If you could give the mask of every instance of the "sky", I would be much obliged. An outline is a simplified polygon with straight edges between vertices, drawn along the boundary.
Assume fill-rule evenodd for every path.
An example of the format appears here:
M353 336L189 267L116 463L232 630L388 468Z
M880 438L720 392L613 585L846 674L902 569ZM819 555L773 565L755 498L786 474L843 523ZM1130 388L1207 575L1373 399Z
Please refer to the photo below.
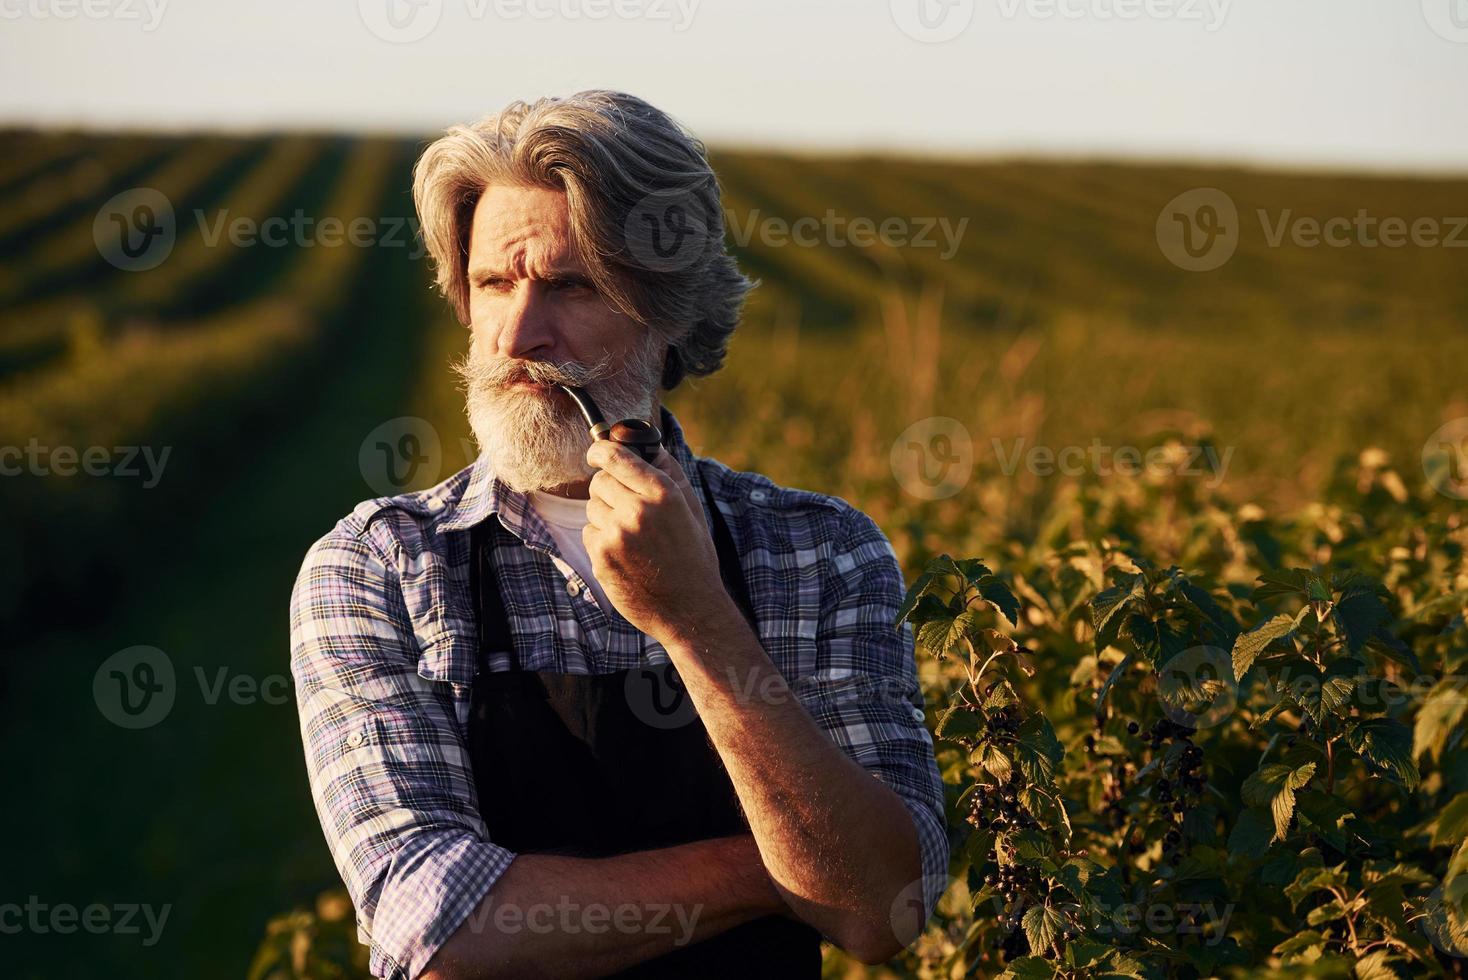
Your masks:
M320 129L430 134L495 111L509 101L603 87L630 91L665 109L711 144L924 154L1188 159L1329 168L1468 173L1468 0L516 0L0 0L0 124L189 130Z

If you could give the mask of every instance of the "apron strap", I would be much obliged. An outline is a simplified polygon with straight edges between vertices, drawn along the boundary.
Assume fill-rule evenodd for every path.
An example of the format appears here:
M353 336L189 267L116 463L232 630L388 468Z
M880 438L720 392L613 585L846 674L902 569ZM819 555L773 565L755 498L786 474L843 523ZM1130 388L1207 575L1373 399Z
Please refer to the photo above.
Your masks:
M508 651L511 671L521 669L492 560L495 532L500 526L499 515L492 513L485 519L470 529L470 583L471 595L479 612L480 650L482 654L497 649ZM481 661L481 669L487 669L488 664Z

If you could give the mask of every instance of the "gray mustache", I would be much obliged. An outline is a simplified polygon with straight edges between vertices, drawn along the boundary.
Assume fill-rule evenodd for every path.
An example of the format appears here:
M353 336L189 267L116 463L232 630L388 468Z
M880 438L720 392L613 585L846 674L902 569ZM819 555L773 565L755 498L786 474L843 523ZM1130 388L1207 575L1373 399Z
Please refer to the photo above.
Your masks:
M481 388L500 388L518 381L528 381L543 385L563 384L581 386L610 376L609 368L611 359L609 355L595 363L588 365L571 362L528 361L513 363L497 362L485 363L466 357L459 366L459 373L469 386Z

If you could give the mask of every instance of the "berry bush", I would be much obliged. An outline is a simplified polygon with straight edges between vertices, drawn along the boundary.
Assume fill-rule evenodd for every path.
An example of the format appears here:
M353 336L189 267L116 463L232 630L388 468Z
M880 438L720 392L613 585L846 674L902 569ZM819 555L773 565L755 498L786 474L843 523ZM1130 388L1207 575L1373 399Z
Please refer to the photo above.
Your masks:
M1227 510L1205 501L1184 499L1192 519L1183 536L1143 519L1179 503L1177 486L1142 489L1127 507L1112 490L1081 490L1068 507L1106 530L1069 542L1059 521L1050 540L1001 542L1002 561L933 557L909 588L901 618L915 627L925 687L937 706L935 737L950 806L951 881L933 923L891 970L923 977L1463 976L1467 960L1468 755L1463 748L1468 589L1463 516L1428 494L1410 498L1396 475L1375 465L1347 476L1334 497L1287 521L1270 521L1256 506Z

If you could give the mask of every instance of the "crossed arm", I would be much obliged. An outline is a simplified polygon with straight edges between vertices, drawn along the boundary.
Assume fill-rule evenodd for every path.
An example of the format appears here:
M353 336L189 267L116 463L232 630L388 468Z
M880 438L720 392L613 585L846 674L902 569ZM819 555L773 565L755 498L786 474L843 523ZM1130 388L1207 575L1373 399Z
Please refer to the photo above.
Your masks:
M784 911L784 902L762 866L752 836L742 835L691 842L674 847L601 858L579 858L534 854L516 856L480 903L429 961L423 980L450 980L484 976L571 978L604 976L713 936L751 919ZM552 910L570 903L581 921L571 928L556 927ZM499 909L513 910L510 927L494 920ZM629 928L614 927L618 915L625 915ZM592 911L601 925L591 927Z

